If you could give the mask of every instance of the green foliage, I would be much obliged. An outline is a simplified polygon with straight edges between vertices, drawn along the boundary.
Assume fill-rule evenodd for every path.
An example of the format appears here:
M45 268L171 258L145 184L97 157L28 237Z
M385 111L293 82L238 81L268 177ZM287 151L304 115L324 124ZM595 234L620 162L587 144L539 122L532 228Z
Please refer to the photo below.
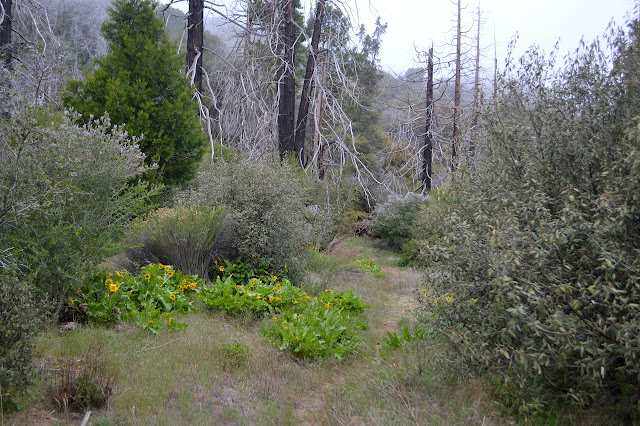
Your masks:
M225 237L223 230L225 215L224 209L193 205L174 208L163 208L155 211L146 218L134 226L129 241L130 247L125 250L125 254L135 267L152 263L161 263L173 265L179 270L187 274L206 277L210 266L218 253L224 250Z
M259 255L272 260L274 270L281 275L288 269L287 275L293 280L299 280L302 275L301 259L304 254L299 248L310 244L311 237L305 217L306 210L305 205L306 195L294 167L287 164L278 165L256 162L228 163L219 162L204 162L201 166L192 188L178 195L180 201L187 204L203 204L207 206L225 206L232 235L228 253L221 253L221 257L228 259L239 257L246 259L255 258Z
M364 303L350 291L346 293L327 291L319 296L299 304L272 319L273 324L269 327L263 326L262 333L271 339L280 350L287 350L297 357L311 360L317 357L324 357L333 356L340 360L351 354L357 349L359 342L355 332L355 317L368 306Z
M164 324L171 329L180 329L187 326L173 319L174 315L185 315L193 310L192 295L200 292L204 281L192 275L184 275L169 265L151 264L142 268L142 272L136 278L124 271L117 271L113 273L102 272L91 275L84 282L77 296L68 300L72 304L86 304L88 317L91 322L98 324L109 324L122 320L134 322L144 329L157 333Z
M585 46L554 76L551 65L533 50L503 78L498 117L487 117L490 135L481 151L479 168L473 180L461 177L453 187L432 196L421 220L415 225L414 258L430 268L437 293L451 298L444 302L439 298L423 297L424 321L429 330L453 344L474 366L491 371L499 381L496 391L509 406L525 417L556 401L586 405L615 401L628 422L637 417L640 365L637 331L640 327L640 131L640 106L636 96L620 96L628 92L637 93L638 62L628 60L637 50L638 40L634 21L631 36L616 35L613 39L618 49L612 63L596 45Z
M377 216L373 222L372 227L374 235L383 239L390 248L396 251L400 251L403 244L409 240L411 236L412 226L425 199L423 196L413 193L407 193L404 197L395 196L385 203L377 208Z
M212 286L203 288L199 297L208 307L233 314L247 312L255 314L273 314L281 313L285 307L298 304L310 299L300 288L293 286L286 278L278 282L278 276L273 276L266 283L257 278L250 279L246 284L240 284L229 275L223 282L219 276Z
M412 343L416 341L424 338L424 328L417 328L413 331L407 326L403 327L400 335L394 332L394 333L387 331L387 336L383 338L383 343L385 347L389 350L398 349L405 343Z
M31 383L33 376L33 347L32 338L39 328L40 308L34 304L31 286L18 280L15 276L0 271L0 395L2 403L0 407L0 413L14 410L18 405L18 399L26 387Z
M240 367L240 366L249 362L250 349L249 345L242 343L235 343L231 344L224 344L222 347L223 360L225 369L232 369Z
M240 283L247 283L253 279L256 279L261 282L271 282L276 275L272 272L272 261L263 257L257 256L255 258L244 260L238 257L235 261L225 260L219 262L215 260L214 272L223 282L229 277L233 277L234 281ZM288 272L288 266L284 264L285 272Z
M147 173L147 180L173 185L185 182L193 178L203 151L204 137L197 115L197 104L191 98L191 92L186 79L182 73L182 58L176 51L176 46L168 40L163 28L163 22L154 15L154 2L147 0L116 0L109 11L109 20L102 24L102 31L111 53L96 61L98 68L83 81L71 81L63 98L65 104L82 114L85 122L108 112L113 122L123 125L130 134L141 137L140 146L145 155L148 166L157 162L159 167L153 174Z
M358 267L367 271L371 273L377 277L383 277L387 276L383 273L381 268L375 264L375 259L369 256L363 258L358 258L354 260L354 261Z
M342 235L351 235L356 234L359 229L358 225L366 219L368 215L366 212L355 210L349 210L336 217L334 225L334 229L337 234Z
M143 164L144 156L140 151L135 138L131 140L122 128L111 126L108 116L80 127L74 124L71 116L45 116L50 120L47 124L40 125L18 113L11 119L0 121L0 192L5 202L0 212L0 267L17 271L22 276L30 276L37 290L55 300L63 299L83 271L117 251L115 241L135 216L145 213L150 207L149 199L158 191L145 184L129 185L131 180L148 170Z

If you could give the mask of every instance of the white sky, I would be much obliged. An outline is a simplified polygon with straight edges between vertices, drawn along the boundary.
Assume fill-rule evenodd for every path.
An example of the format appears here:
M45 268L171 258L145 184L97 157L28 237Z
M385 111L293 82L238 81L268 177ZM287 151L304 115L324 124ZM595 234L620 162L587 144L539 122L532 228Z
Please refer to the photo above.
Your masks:
M508 43L517 32L519 36L516 56L520 56L530 45L537 44L548 54L559 39L561 56L577 48L582 35L588 42L603 34L613 18L619 26L626 24L626 14L633 14L636 0L463 0L462 5L468 8L462 13L471 20L477 9L479 1L485 23L481 33L481 45L491 46L487 54L493 59L494 27L497 45L499 67L504 63ZM415 48L425 51L433 42L437 45L453 39L455 34L453 30L456 5L450 0L355 0L358 6L359 18L370 33L373 29L376 15L388 24L387 33L382 37L381 64L384 69L400 73L408 68L417 65L413 61L416 57Z
M634 6L638 0L463 0L463 21L473 22L479 2L482 14L481 45L486 48L485 54L493 65L493 45L495 32L498 61L500 68L504 63L508 44L517 32L519 37L514 57L520 57L530 45L537 45L548 54L559 40L560 57L578 47L581 38L590 41L603 34L612 20L619 26L624 26L627 16L634 13ZM327 0L348 10L356 26L364 24L369 34L373 32L376 15L388 24L387 32L382 38L380 61L383 69L400 74L408 68L418 66L416 50L426 51L434 42L436 55L450 52L452 49L437 46L453 40L456 8L456 0ZM317 0L301 0L307 10ZM215 0L230 5L242 0ZM175 5L186 11L188 6L185 2Z

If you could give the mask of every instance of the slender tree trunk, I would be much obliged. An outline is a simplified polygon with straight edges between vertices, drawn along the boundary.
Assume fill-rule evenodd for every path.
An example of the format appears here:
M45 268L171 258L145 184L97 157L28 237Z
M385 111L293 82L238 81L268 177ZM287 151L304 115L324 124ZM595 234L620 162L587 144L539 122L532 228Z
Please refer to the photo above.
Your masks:
M318 154L316 166L317 168L319 180L324 180L325 176L325 168L324 159L326 144L322 139L323 112L324 112L324 90L326 82L326 76L328 71L329 61L329 54L326 54L321 68L320 83L320 87L318 91L316 106L316 115L315 122L316 124L314 134L314 153L317 149ZM326 46L330 46L331 42L331 36L329 36L329 41Z
M480 88L479 84L480 84L479 78L480 72L480 21L481 17L480 8L478 5L477 14L477 18L476 49L475 74L474 87L473 113L472 122L472 128L476 127L478 120L480 105L479 107ZM472 158L475 153L475 139L473 136L470 141L469 151Z
M455 88L454 103L453 127L452 144L451 171L455 171L457 168L457 153L460 143L460 133L459 126L461 97L460 88L461 82L461 0L458 0L457 7L457 37L456 60Z
M284 58L282 66L282 76L279 83L279 140L280 156L282 160L288 152L294 151L295 132L295 77L294 73L295 57L295 46L294 13L295 9L294 0L285 0L285 20L284 43Z
M0 21L0 59L7 70L11 69L12 63L12 18L12 4L13 0L0 0L0 4L3 8L0 11L4 18ZM0 82L0 115L8 117L9 113L6 106L8 99L9 86L10 84L9 80L2 79Z
M497 51L495 35L495 31L494 34L494 79L493 98L493 102L494 112L496 115L498 111L497 104L497 99L498 95L497 92L498 68Z
M295 150L298 156L301 165L305 166L307 161L305 157L304 146L305 142L308 112L311 99L313 82L312 78L316 65L317 54L324 14L324 10L325 0L318 0L316 8L316 13L311 43L303 84L296 126L295 139Z
M425 141L422 154L423 160L422 193L430 192L432 185L432 160L433 140L432 127L434 107L433 94L433 46L429 50L427 73L426 111L426 124Z
M189 10L187 28L187 49L186 62L187 72L192 71L194 76L192 80L199 93L202 93L203 88L202 83L202 59L204 31L204 16L203 12L204 8L204 0L189 0Z

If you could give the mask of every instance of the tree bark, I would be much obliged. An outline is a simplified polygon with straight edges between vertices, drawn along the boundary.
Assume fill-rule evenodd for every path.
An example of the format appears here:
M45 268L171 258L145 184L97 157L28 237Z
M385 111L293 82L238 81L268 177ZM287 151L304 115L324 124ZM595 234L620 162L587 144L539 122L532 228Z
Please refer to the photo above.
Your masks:
M481 18L480 7L478 7L477 12L477 18L476 49L475 74L474 87L473 113L472 122L472 128L476 127L478 121L479 111L480 105L479 107L480 83L479 79L480 67L480 20ZM475 138L471 137L469 148L469 153L472 158L475 153Z
M295 42L294 13L295 9L294 0L285 0L284 57L282 67L282 76L279 83L279 142L280 154L281 160L289 152L294 151L295 132L295 76L294 72L295 60Z
M312 92L313 82L312 78L316 65L317 54L324 14L324 10L325 0L318 0L316 8L316 12L310 48L303 84L296 126L295 141L295 149L301 164L304 167L307 161L304 150L308 113Z
M12 35L12 6L13 0L0 0L0 4L2 8L0 12L3 16L3 19L0 23L0 59L3 59L5 67L10 68L12 57L11 47Z
M457 168L457 153L460 143L460 132L459 127L461 96L461 19L461 0L458 0L457 5L457 37L456 60L455 88L454 103L453 127L452 144L451 171L454 172Z
M422 154L423 160L422 193L430 192L432 185L432 158L433 142L432 125L434 108L433 93L433 46L429 50L427 73L426 111L426 124L425 141Z
M202 84L202 55L204 40L204 16L203 12L204 8L204 0L189 0L189 10L187 26L187 43L186 66L187 72L193 72L194 76L193 80L195 86L199 93L202 93L203 88Z

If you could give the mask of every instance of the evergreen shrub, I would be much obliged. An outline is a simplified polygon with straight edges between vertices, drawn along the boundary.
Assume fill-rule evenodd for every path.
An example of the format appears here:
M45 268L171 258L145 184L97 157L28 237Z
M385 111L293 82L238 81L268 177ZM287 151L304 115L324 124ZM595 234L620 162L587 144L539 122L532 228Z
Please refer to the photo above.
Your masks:
M533 48L521 61L520 67L510 67L502 80L498 115L486 115L488 136L477 152L479 163L474 179L462 175L445 191L435 193L414 227L413 258L427 268L436 294L423 293L424 322L431 332L452 343L474 368L493 373L496 392L506 404L525 417L557 402L591 406L615 403L623 421L637 421L640 395L640 166L640 119L638 49L638 21L632 22L630 35L619 33L612 37L614 58L607 57L596 44L585 46L559 71Z
M301 262L305 251L303 247L310 246L313 240L308 223L305 220L306 208L305 204L306 196L303 185L299 181L294 167L286 163L278 164L246 161L237 163L215 162L203 162L191 188L178 194L179 204L202 204L208 206L225 206L232 240L229 245L231 249L226 259L263 257L271 259L274 272L281 276L288 276L294 281L300 279L302 274Z

